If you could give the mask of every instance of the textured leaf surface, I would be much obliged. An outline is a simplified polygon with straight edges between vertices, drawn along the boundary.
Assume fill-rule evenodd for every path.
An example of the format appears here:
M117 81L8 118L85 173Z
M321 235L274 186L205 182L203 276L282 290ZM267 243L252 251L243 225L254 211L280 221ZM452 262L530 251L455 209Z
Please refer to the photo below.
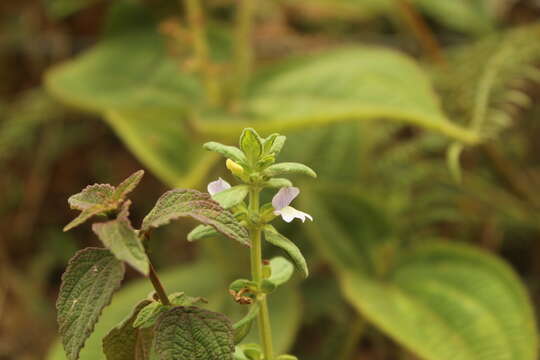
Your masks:
M139 170L130 176L117 186L114 192L114 197L118 199L123 199L128 194L132 192L137 186L140 182L144 174L144 170Z
M109 332L103 340L103 350L107 360L150 360L151 347L153 338L153 333L152 329L141 330L134 327L134 321L141 310L150 303L150 300L143 300L138 304L130 315L120 324Z
M232 301L224 289L233 278L226 276L227 270L217 266L217 262L202 262L178 267L159 273L164 286L168 291L183 290L203 296L209 300L207 307L212 310L232 314L232 319L241 319L245 314L245 309ZM102 345L102 340L112 328L128 316L132 308L142 297L153 290L147 279L142 279L133 282L124 287L114 297L111 305L105 309L94 331L81 352L80 360L94 360L103 358ZM289 284L279 289L280 295L269 299L271 319L273 324L280 324L279 328L274 325L273 329L273 336L276 353L286 353L290 348L301 323L302 308L298 288ZM66 360L61 344L56 343L48 357L49 360ZM258 342L258 335L255 326L246 340L248 342Z
M288 255L292 258L295 263L297 268L301 271L304 277L308 277L309 273L306 261L301 252L299 248L290 240L282 235L271 225L267 225L263 230L264 232L265 240L274 245L286 251Z
M62 283L57 302L57 318L64 348L68 359L74 360L79 358L79 353L85 342L92 332L97 321L104 307L110 303L114 291L119 287L124 275L124 266L107 249L88 248L78 252L71 260L62 278Z
M148 275L149 269L149 261L141 241L138 236L137 232L133 228L128 218L128 209L130 205L129 199L123 204L123 209L116 219L103 223L94 223L92 227L93 230L103 243L118 259L126 262L144 275Z
M211 226L221 233L230 238L238 241L245 245L250 246L247 230L242 226L238 222L230 212L224 209L216 202L212 200L209 194L187 189L176 189L167 192L160 197L155 206L143 220L141 231L145 231L167 224L171 221L183 217L191 217L203 223Z
M234 351L233 334L232 326L229 319L222 314L195 307L176 307L162 314L159 319L155 329L155 340L154 344L157 358L163 360L232 360L232 355Z
M342 286L348 300L369 319L399 342L423 358L437 360L484 360L510 359L515 360L532 360L537 358L537 338L532 308L524 290L515 274L499 260L470 248L446 244L421 249L404 258L385 281L375 281L358 273L347 271L342 274Z
M219 203L224 209L228 209L242 202L247 195L249 191L249 187L246 185L238 185L213 195L212 199Z

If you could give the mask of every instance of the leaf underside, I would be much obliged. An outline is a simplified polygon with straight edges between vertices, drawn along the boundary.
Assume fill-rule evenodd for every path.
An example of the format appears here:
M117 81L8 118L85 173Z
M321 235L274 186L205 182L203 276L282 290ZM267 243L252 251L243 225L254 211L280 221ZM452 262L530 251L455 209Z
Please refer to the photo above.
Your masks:
M161 315L156 326L154 345L157 359L162 360L232 360L232 355L234 351L233 334L231 323L224 315L195 307L176 307Z
M71 260L62 278L62 283L56 306L59 330L68 360L76 360L86 340L91 334L103 308L110 303L113 293L120 285L125 272L124 265L107 250L98 248L87 248L78 252Z

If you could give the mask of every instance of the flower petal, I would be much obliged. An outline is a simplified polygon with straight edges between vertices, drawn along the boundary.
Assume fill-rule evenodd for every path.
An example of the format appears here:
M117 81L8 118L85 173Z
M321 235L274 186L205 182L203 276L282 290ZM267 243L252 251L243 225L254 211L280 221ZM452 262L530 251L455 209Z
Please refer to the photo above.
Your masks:
M293 219L297 218L305 222L306 218L312 221L314 221L313 220L312 216L304 212L298 210L290 206L287 206L283 208L274 212L275 215L280 215L285 222L290 223Z
M301 191L296 187L284 187L279 190L277 194L273 197L272 202L274 209L278 211L288 206L298 195Z
M207 187L208 193L211 195L213 195L228 189L231 188L231 185L220 177L218 180L209 183Z

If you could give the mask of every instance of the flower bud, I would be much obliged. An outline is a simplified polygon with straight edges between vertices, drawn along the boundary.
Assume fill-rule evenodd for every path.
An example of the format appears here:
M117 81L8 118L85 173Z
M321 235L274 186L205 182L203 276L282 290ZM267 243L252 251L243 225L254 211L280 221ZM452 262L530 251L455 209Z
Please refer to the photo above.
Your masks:
M229 169L233 175L240 176L244 173L244 170L242 166L230 159L227 159L226 161L226 165L227 169Z

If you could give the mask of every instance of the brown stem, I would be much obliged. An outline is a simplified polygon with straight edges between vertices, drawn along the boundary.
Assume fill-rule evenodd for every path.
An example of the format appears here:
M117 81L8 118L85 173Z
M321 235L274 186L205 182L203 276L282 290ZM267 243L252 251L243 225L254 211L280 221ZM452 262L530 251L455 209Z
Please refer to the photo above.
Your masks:
M412 32L419 42L426 54L436 63L442 65L447 65L438 42L433 33L422 17L416 10L409 0L397 0L396 3L406 24L409 26Z
M150 262L149 278L160 300L163 305L171 305L171 304L167 296L164 288L156 273L155 269L151 263Z

